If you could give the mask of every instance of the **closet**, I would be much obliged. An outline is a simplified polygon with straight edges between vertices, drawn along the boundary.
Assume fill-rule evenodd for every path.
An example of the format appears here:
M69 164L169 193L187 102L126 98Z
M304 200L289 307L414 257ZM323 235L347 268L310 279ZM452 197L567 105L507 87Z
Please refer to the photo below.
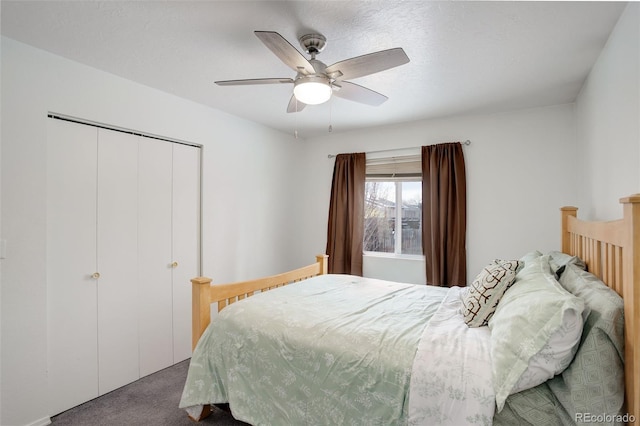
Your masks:
M83 124L50 118L47 130L47 343L49 406L51 414L58 413L190 357L191 278L200 274L200 148Z

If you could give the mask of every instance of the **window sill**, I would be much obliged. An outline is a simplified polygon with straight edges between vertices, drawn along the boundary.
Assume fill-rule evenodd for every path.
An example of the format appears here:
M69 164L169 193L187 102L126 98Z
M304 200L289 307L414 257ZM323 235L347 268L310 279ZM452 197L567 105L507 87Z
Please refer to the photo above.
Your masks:
M417 261L424 261L424 255L400 254L391 253L373 252L366 251L362 253L364 257L378 258L397 259Z

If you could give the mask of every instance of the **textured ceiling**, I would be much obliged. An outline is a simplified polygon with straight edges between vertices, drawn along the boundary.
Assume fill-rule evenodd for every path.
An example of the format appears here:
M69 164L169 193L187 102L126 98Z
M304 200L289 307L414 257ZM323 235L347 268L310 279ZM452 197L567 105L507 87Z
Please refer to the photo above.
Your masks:
M330 121L335 132L377 125L473 113L486 113L573 102L626 4L613 2L463 2L391 1L1 1L1 34L14 39L131 80L234 114L288 133L296 129L303 138L326 132ZM292 92L292 85L221 87L212 84L216 80L279 77L293 78L295 73L279 61L252 32L256 30L277 31L298 49L297 37L310 32L320 32L328 38L327 46L318 58L326 64L392 47L403 47L410 60L409 64L352 81L388 96L389 100L377 108L338 98L320 106L310 106L298 114L286 114L286 107Z

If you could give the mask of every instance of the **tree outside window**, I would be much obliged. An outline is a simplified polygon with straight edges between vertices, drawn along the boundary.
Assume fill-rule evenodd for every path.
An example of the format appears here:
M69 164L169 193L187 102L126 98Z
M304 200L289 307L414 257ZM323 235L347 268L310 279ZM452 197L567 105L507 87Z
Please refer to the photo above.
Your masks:
M365 184L365 210L364 251L384 253L422 255L422 193L421 182L416 179L412 180L368 180Z

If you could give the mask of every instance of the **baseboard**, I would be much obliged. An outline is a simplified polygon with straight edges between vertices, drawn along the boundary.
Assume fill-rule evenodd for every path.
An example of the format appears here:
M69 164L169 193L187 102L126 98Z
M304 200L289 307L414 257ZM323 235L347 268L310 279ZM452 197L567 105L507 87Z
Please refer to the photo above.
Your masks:
M40 419L26 425L24 426L44 426L49 425L51 424L51 420L50 417L45 417Z

